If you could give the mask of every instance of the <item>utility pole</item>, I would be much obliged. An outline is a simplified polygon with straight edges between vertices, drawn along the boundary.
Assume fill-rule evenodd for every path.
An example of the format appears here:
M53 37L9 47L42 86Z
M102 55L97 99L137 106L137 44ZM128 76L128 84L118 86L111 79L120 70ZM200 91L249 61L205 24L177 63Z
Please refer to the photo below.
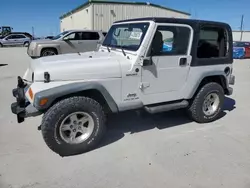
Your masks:
M241 31L240 41L242 41L243 35L243 27L244 19L244 15L242 15L241 20L240 32Z
M32 34L33 38L35 38L34 29L33 25L32 27Z

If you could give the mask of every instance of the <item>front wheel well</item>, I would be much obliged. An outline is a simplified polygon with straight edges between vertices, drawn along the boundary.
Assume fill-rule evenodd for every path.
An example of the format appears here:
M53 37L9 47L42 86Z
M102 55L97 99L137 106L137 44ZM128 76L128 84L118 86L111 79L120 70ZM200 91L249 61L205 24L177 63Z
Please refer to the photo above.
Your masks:
M88 89L90 90L86 90L73 93L65 95L55 99L51 105L50 107L57 103L58 102L64 99L76 96L82 96L90 98L94 100L100 104L102 106L105 113L110 113L112 112L105 98L100 91L99 91L95 89Z
M56 54L57 56L58 54L58 50L54 47L45 47L41 49L40 57L41 55L42 57L43 52L46 50L53 50Z

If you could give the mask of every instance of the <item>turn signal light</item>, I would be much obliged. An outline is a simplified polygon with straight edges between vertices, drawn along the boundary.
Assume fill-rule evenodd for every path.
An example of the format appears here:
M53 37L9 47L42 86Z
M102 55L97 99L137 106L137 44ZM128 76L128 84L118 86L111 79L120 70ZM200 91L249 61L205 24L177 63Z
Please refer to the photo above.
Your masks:
M47 98L43 98L44 99L41 99L39 104L41 105L39 106L44 106L48 101L48 99Z
M33 100L34 94L33 96L33 92L31 88L30 87L28 92L31 99Z

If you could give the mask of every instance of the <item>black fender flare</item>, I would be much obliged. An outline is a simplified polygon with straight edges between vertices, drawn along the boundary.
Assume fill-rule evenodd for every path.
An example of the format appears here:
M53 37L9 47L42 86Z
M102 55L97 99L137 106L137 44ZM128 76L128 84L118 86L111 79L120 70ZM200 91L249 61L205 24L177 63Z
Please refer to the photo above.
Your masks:
M116 103L113 98L103 85L100 84L95 82L79 82L75 83L72 83L56 87L42 91L39 92L34 95L34 105L37 109L42 111L48 109L53 103L56 99L72 94L89 90L96 90L100 92L103 96L106 101L112 112L118 112L118 108ZM48 98L48 102L43 106L40 106L39 101L44 98Z

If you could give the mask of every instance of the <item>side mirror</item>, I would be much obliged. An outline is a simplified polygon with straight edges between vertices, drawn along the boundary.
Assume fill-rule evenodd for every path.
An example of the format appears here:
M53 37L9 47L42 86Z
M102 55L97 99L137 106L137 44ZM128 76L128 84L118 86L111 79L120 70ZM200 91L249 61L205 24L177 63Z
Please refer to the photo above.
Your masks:
M144 57L142 66L149 66L153 64L152 57L153 56L148 56L150 57Z

